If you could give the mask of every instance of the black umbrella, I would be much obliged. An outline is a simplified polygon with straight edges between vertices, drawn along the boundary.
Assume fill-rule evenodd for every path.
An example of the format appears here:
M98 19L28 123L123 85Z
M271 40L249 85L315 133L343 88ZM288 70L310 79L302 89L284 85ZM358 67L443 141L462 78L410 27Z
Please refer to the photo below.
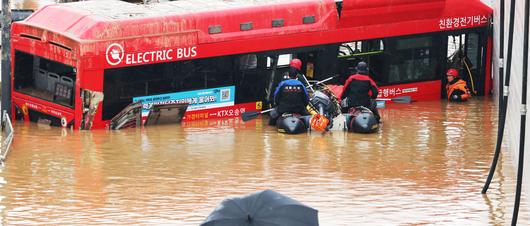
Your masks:
M288 197L271 190L265 190L240 198L229 198L224 200L207 218L200 226L318 226L318 211L299 202Z

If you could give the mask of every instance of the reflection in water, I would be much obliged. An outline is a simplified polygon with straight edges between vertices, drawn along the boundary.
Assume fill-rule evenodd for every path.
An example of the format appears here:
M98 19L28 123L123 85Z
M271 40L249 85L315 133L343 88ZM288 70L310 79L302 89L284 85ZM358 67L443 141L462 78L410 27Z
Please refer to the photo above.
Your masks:
M6 168L0 173L0 216L4 224L82 224L89 222L96 224L151 224L198 225L225 197L242 195L264 189L273 189L292 197L319 210L320 225L408 225L429 224L452 225L505 225L510 222L515 180L511 157L506 152L487 197L480 193L491 160L495 139L496 108L490 100L476 99L467 104L447 104L443 102L423 102L406 105L393 104L381 111L384 122L381 133L369 135L354 134L337 131L324 135L319 133L296 135L279 134L260 119L245 123L237 119L218 121L198 121L175 125L117 131L73 131L33 124L15 123L16 135ZM528 214L521 214L520 224L529 223ZM521 212L529 212L524 205Z

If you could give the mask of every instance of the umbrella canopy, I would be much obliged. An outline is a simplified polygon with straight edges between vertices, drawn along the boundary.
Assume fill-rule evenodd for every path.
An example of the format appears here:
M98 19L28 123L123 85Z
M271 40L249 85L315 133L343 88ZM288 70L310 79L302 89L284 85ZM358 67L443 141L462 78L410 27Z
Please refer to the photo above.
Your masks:
M265 190L239 198L229 198L224 200L207 218L200 226L318 226L318 211L284 195L271 190Z

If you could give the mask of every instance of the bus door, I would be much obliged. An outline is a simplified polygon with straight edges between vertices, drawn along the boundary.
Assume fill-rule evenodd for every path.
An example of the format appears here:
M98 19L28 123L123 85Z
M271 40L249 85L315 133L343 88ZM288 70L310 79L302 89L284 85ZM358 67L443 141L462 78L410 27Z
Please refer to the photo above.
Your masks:
M264 54L248 53L250 54L239 55L235 57L236 65L235 71L236 101L238 103L247 103L267 100L265 93L268 88L267 83L270 78L270 73L267 69L267 63L268 57Z
M447 34L447 64L446 69L453 68L457 69L460 73L460 77L466 81L471 92L475 95L485 95L485 91L486 75L486 70L487 36L485 31L477 31L476 32L472 32L452 34Z
M337 67L337 63L336 59L339 46L338 44L333 44L329 45L325 45L317 46L313 48L309 48L299 49L294 56L302 61L302 71L308 80L320 81L328 78L334 76L336 76L338 72ZM327 85L335 81L328 81Z
M81 130L90 130L92 127L93 121L98 108L100 102L103 101L104 96L102 92L93 91L84 89L82 90L81 91L81 95L83 110L82 119L80 127Z
M269 80L267 85L266 94L266 102L270 108L274 100L274 93L277 87L282 80L284 75L289 69L290 62L293 58L293 53L282 53L280 54L270 54L267 58L267 65L266 67L268 71L269 76Z
M278 55L274 55L270 56L267 56L267 68L269 77L267 83L265 93L265 106L272 108L274 100L274 92L276 87L279 83L281 73L277 72L278 60Z
M368 63L370 71L370 75L375 81L379 81L385 67L384 46L384 41L380 39L374 39L376 40L358 41L354 41L340 44L337 56L337 66L340 77L340 84L343 84L349 76L356 73L355 66L362 61Z
M305 47L268 53L267 61L267 65L266 67L269 73L270 77L268 81L266 92L266 102L272 104L273 99L276 88L282 80L284 75L288 72L291 59L296 58L302 60L301 72L306 78L309 81L322 80L334 76L338 73L336 63L336 56L339 47L336 43L331 45L324 45L312 47ZM337 80L328 81L327 84L335 83Z

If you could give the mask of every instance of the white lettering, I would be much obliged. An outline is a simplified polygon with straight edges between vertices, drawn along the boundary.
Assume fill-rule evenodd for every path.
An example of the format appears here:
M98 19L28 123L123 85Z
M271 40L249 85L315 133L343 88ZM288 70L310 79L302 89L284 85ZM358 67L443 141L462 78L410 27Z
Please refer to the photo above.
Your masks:
M185 58L189 58L197 56L197 47L188 47L186 48L177 48L177 59Z
M150 53L150 57L151 61L156 61L155 56L156 51L150 51L152 52L148 52Z
M131 55L129 54L127 54L126 57L126 64L132 64L131 57L130 59Z
M185 58L189 58L191 54L191 52L190 48L184 48L183 50L183 54Z
M143 63L143 55L140 53L138 53L137 56L137 62L139 63Z
M178 48L177 51L177 59L179 59L183 57L183 50L180 48Z
M162 61L167 61L177 59L189 58L197 56L197 47L187 47L185 48L169 49L163 50L151 51L136 53L125 54L125 63L128 65L135 64L148 63L152 63Z
M131 63L132 64L136 64L137 62L135 56L134 58L134 54L128 54L127 57L128 59L130 55Z
M161 61L162 59L162 55L163 53L159 51L157 51L156 54L156 61Z
M168 51L167 49L166 56L167 60L172 60L173 59L173 55L172 57L171 54L173 51L173 49L169 49Z
M149 63L150 61L150 59L146 58L146 55L150 53L151 52L146 52L142 54L142 59L143 57L144 62Z
M161 53L161 60L164 61L166 60L166 54L167 50L163 50Z
M401 92L404 94L404 93L408 93L417 92L418 90L418 88L416 87L412 88L401 89L403 90Z
M197 56L197 47L195 46L196 47L192 47L191 50L191 57L193 57Z

